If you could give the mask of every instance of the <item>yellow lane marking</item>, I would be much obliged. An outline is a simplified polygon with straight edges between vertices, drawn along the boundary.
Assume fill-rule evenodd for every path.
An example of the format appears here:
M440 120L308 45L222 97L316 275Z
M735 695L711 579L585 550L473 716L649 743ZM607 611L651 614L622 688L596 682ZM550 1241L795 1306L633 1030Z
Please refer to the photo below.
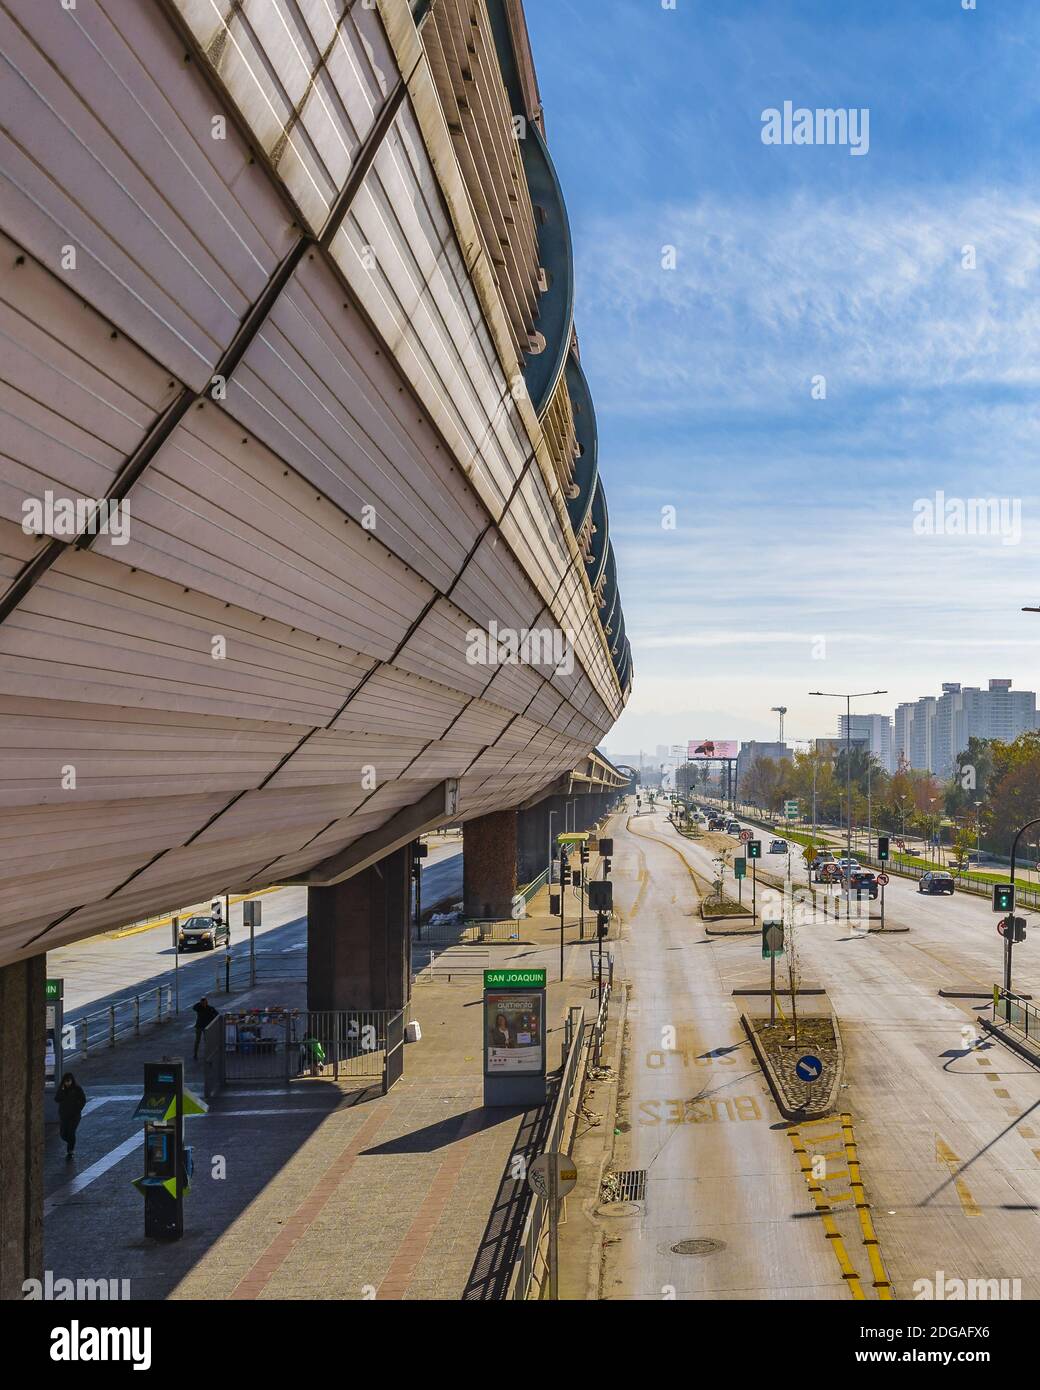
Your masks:
M865 1300L866 1296L857 1274L852 1265L840 1232L830 1213L829 1200L812 1177L812 1166L798 1129L793 1127L787 1131L794 1153L799 1159L799 1165L817 1212L821 1215L826 1237L830 1242L842 1274L855 1300Z
M963 1179L955 1177L955 1188L965 1214L969 1217L976 1217L982 1214L976 1204L969 1188ZM951 1148L938 1136L936 1136L936 1161L946 1165L952 1176L956 1174L961 1161Z
M849 1171L850 1185L859 1217L863 1240L874 1277L873 1282L881 1301L892 1301L892 1287L880 1253L880 1248L861 1176L857 1145L854 1133L851 1114L842 1113L840 1117Z
M1010 1094L1007 1089L995 1089L993 1093L995 1097L1003 1099L1010 1099Z
M1025 1126L1021 1126L1018 1131L1023 1138L1032 1139L1036 1137L1036 1132L1031 1127Z

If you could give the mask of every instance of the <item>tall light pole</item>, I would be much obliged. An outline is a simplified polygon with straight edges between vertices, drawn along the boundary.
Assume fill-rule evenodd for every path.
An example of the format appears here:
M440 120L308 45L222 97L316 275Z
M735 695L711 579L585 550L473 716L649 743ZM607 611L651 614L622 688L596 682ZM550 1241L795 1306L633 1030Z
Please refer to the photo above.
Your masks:
M783 723L784 717L787 712L787 707L779 706L775 707L771 707L771 712L778 712L779 720L779 742L782 747L783 743Z
M826 692L808 692L812 696L828 698L842 698L846 700L847 707L846 728L847 818L847 851L845 871L846 897L846 916L848 921L851 915L850 905L851 901L851 877L850 862L852 857L851 846L851 699L889 693L884 690L875 690L867 692L844 693Z
M978 869L981 861L980 838L981 833L980 810L982 804L982 800L975 800L974 804L976 808L976 831L977 839L976 862L976 869Z

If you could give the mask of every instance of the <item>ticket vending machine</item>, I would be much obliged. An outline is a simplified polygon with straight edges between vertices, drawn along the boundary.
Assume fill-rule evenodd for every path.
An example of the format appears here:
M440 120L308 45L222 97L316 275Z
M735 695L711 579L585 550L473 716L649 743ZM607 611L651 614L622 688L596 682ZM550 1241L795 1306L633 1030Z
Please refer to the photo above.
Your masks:
M192 1150L183 1143L183 1121L186 1116L205 1113L207 1107L183 1087L183 1062L168 1060L158 1063L146 1063L144 1067L144 1093L133 1115L144 1120L144 1174L133 1182L145 1199L144 1222L146 1237L158 1240L175 1240L183 1236L183 1197L189 1189L193 1169Z

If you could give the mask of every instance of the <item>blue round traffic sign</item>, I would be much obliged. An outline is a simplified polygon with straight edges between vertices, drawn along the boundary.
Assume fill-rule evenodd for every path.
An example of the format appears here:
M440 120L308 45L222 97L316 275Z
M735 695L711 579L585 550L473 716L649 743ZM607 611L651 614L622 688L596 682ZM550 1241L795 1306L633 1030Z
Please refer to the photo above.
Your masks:
M818 1080L822 1074L823 1064L819 1058L808 1053L799 1059L795 1068L797 1077L802 1081L809 1083Z

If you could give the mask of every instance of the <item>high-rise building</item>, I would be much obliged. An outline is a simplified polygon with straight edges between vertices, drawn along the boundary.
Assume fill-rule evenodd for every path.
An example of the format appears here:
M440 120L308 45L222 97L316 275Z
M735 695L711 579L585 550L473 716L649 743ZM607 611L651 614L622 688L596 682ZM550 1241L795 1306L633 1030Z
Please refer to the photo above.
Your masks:
M791 751L785 743L773 742L750 741L741 743L736 762L737 790L741 787L742 780L757 759L764 758L776 761L791 757Z
M843 739L849 737L853 741L866 740L869 749L885 771L893 771L892 746L893 722L890 716L882 714L854 714L850 716L839 715L839 737Z
M915 702L901 704L895 712L893 732L893 762L896 767L902 754L912 767L947 776L955 767L958 754L967 748L971 737L1009 742L1037 726L1036 692L1011 690L1012 680L993 678L986 689L962 686L958 681L943 683L940 697L923 696Z

